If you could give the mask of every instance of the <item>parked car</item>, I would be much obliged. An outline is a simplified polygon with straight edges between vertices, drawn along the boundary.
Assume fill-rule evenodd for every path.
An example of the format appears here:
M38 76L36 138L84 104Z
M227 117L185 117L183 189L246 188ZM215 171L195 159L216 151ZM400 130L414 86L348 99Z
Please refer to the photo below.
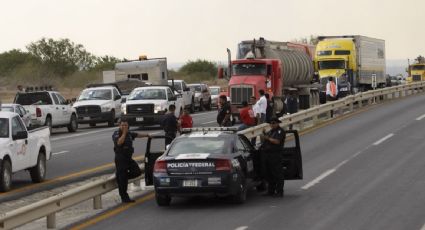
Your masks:
M12 179L12 174L19 171L28 170L30 174L31 178L34 183L42 182L45 178L46 174L46 161L51 158L50 132L48 128L44 127L28 131L19 115L16 113L0 111L0 192L5 192L11 189Z
M181 80L168 80L168 85L174 87L174 90L178 92L177 93L181 94L181 96L183 100L184 108L189 109L191 113L194 113L195 111L195 103L194 92L190 90L185 81Z
M195 92L195 107L198 108L199 111L201 111L205 109L210 110L211 108L212 103L211 94L207 85L202 83L197 83L199 84L188 84L189 88Z
M13 112L19 114L22 120L27 128L31 126L31 115L22 105L16 104L1 104L1 106L0 110L2 111L6 111Z
M121 93L116 87L112 86L99 86L95 85L91 86L89 84L88 88L84 89L77 100L73 105L77 112L78 116L78 123L88 123L92 127L96 126L97 123L107 122L109 127L113 127L115 123L121 116Z
M221 87L219 86L210 86L209 89L211 94L211 98L212 104L210 104L214 107L218 107L218 99L220 95L221 89Z
M40 90L30 91L32 90L27 88L28 92L18 92L15 97L14 103L22 105L31 115L31 126L48 126L51 132L53 127L67 127L69 132L75 132L78 127L77 113L75 109L71 105L59 92L55 91L47 90L49 91Z

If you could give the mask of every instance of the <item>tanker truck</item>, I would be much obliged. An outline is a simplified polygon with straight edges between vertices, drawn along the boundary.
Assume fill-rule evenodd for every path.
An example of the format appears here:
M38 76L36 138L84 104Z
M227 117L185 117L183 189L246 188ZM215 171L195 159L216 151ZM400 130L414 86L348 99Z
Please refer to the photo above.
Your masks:
M338 97L343 97L349 94L365 91L377 87L385 87L386 83L385 46L384 40L357 35L348 35L346 36L318 36L319 41L316 47L315 65L322 87L320 94L322 101L325 96L326 84L331 77L334 78L337 86Z
M306 109L319 103L319 84L312 84L314 72L313 60L314 50L314 46L289 42L281 42L271 41L261 38L258 40L253 40L243 41L238 44L237 51L237 59L232 61L229 48L228 51L229 65L226 71L219 69L219 78L225 77L229 80L228 89L232 110L232 116L238 117L242 101L250 102L250 97L255 96L258 100L260 96L258 91L262 89L269 94L273 105L273 113L280 116L285 112L284 103L285 97L292 92L298 96L300 109Z
M421 56L418 56L412 64L409 63L408 72L407 82L410 83L418 81L425 81L425 58Z

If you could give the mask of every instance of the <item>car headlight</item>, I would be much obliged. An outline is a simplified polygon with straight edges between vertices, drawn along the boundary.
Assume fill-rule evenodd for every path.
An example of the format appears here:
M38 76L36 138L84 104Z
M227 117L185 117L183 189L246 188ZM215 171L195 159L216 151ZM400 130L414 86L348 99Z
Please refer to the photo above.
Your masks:
M107 112L111 110L111 107L108 105L103 105L105 106L101 106L102 113L103 112Z
M127 113L127 109L126 104L122 104L121 107L121 111L125 116Z
M158 113L159 111L163 111L167 108L165 108L166 106L162 104L158 105L155 105L154 112L154 113Z

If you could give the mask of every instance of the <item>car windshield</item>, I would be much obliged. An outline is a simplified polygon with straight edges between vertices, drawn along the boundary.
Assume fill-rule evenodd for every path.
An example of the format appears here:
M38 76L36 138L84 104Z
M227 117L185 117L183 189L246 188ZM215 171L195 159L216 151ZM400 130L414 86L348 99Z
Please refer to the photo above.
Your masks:
M36 92L32 93L18 93L15 98L15 102L16 104L27 105L32 105L36 104L41 105L51 105L52 103L51 96L50 98L49 92Z
M220 89L218 88L210 88L211 94L212 95L219 95L220 91Z
M131 92L127 99L128 100L166 100L166 91L163 89L155 89L147 88L145 89L138 89Z
M183 89L181 87L181 83L175 82L174 83L174 89L178 91L181 91ZM170 80L168 83L169 86L172 86L172 82Z
M231 73L234 75L261 75L265 76L267 73L266 66L265 64L257 63L240 63L236 64L233 64L232 67L233 72Z
M5 111L14 112L14 108L13 107L9 107L3 106L1 107L1 111Z
M199 85L191 85L188 87L196 92L201 92L201 86Z
M425 65L413 65L412 68L412 70L425 70Z
M84 90L81 94L78 99L78 101L87 100L111 100L112 98L112 94L110 89L95 89L91 90Z
M331 61L320 61L318 62L319 68L320 70L329 69L345 69L345 64L344 60L333 60Z
M227 154L232 152L230 147L231 145L230 143L232 138L229 138L229 136L221 137L214 136L206 137L202 137L203 134L199 134L201 137L190 137L193 135L198 135L196 134L190 134L189 137L180 138L175 140L169 150L167 154L169 156L176 156L180 154L189 153L198 153L221 154Z
M9 136L9 123L7 118L0 118L0 138L8 138Z

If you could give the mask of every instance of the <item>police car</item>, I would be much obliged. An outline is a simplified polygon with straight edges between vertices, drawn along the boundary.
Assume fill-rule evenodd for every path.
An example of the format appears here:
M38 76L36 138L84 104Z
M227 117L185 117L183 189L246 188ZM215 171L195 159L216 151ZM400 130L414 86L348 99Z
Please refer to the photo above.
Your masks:
M151 140L161 136L153 136L148 139L145 160L145 177L146 185L154 185L157 205L162 206L169 206L173 196L193 196L206 195L229 196L236 204L245 202L248 189L261 185L261 180L258 176L260 172L260 152L254 148L246 137L236 133L236 129L230 128L193 128L191 129L183 129L184 134L175 139L168 147L165 152L150 152ZM298 133L291 131L294 135L295 147L286 147L283 153L286 157L282 163L285 170L285 180L302 179L302 169Z

